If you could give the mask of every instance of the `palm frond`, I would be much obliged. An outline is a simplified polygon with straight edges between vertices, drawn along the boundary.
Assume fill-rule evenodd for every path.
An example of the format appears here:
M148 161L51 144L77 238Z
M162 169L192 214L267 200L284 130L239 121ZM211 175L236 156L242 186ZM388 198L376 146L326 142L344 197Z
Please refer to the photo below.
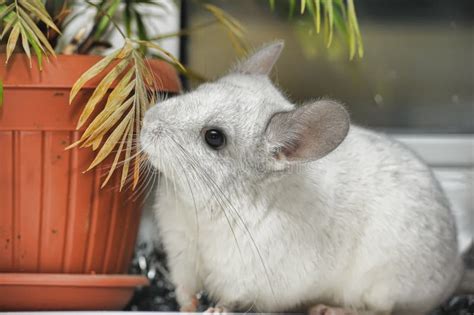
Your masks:
M53 48L46 37L37 25L36 21L40 21L57 33L61 33L46 10L42 1L17 0L9 4L4 1L0 1L0 24L4 27L0 39L9 33L6 50L6 62L8 62L13 52L17 46L20 38L22 47L28 57L31 66L31 47L37 56L39 68L42 69L42 60L43 56L56 55Z
M231 42L235 50L241 55L245 54L248 49L246 42L244 38L245 30L238 20L233 17L218 7L211 4L207 3L202 6L214 16L219 23L223 26L226 31Z
M364 53L363 43L356 14L353 0L300 0L300 14L302 15L308 12L312 19L314 24L314 29L318 35L321 31L321 24L324 24L324 30L326 46L329 48L332 44L335 32L339 32L346 40L349 48L349 56L351 60L357 55L361 59ZM294 10L292 1L290 3L290 11Z
M107 73L102 79L88 100L81 114L78 124L78 128L84 125L90 118L97 105L102 102L105 104L98 114L93 118L79 140L70 146L90 147L98 151L88 170L92 169L104 161L108 156L115 154L107 176L101 186L105 186L120 164L122 168L120 184L120 190L124 187L129 174L133 172L133 186L137 186L139 174L139 167L130 167L131 163L140 164L141 154L136 152L135 141L139 134L144 113L155 101L155 89L153 76L139 47L143 44L150 48L155 49L168 53L159 46L138 40L133 42L128 40L123 47L100 61L85 73L77 82L71 92L70 100L72 101L87 81L102 74L106 69ZM168 60L182 66L177 60Z

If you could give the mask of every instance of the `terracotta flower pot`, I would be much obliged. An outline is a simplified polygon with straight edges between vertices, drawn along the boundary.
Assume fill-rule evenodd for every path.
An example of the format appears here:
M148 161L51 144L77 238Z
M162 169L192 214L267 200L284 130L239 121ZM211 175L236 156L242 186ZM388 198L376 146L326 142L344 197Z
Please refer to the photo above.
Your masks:
M39 72L35 64L29 69L27 58L23 55L15 55L5 67L5 56L0 54L0 77L4 85L4 104L0 112L0 273L76 273L117 274L126 272L132 255L140 217L140 200L134 201L129 190L118 192L118 176L111 179L111 183L101 190L100 185L106 170L103 166L83 174L95 155L88 149L63 150L67 145L79 139L82 131L75 128L84 101L100 80L89 81L73 105L68 104L69 91L80 75L101 58L94 56L59 56L44 65L44 70ZM172 67L162 61L151 61L152 67L162 84L161 91L166 92L177 92L180 88L179 81Z

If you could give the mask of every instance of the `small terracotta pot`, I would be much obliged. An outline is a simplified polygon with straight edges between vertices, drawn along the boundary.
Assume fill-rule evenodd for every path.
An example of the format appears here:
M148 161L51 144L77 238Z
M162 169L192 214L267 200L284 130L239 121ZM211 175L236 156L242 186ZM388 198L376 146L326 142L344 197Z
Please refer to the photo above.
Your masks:
M76 130L76 124L85 101L100 80L90 80L71 106L68 102L70 89L78 77L101 58L94 56L59 56L45 63L43 72L39 72L35 64L30 69L25 55L15 55L5 67L5 56L0 54L0 77L4 85L4 104L0 112L0 273L82 273L113 274L126 273L133 252L140 216L141 200L133 200L131 190L118 191L118 171L109 185L101 190L100 183L107 170L102 166L83 174L95 155L88 149L75 149L64 151L65 147L79 139L83 130ZM160 91L176 93L180 88L179 81L173 68L162 61L151 61L152 68L162 85Z

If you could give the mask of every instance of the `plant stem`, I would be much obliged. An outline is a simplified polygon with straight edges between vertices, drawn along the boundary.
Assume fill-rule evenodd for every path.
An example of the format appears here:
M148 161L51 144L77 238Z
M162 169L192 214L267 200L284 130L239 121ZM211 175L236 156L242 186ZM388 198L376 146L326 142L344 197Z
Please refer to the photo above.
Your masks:
M82 44L80 44L77 50L78 54L86 54L91 50L94 45L96 41L95 34L98 24L94 22L94 25L91 31L88 35L87 37ZM110 15L96 4L88 0L84 1L91 6L95 7L101 15L107 16L115 28L121 35L124 39L128 39L128 38L124 32L123 32L119 26Z
M188 35L193 32L216 24L218 22L215 18L215 20L209 21L195 26L191 28L185 29L175 32L165 34L149 39L152 40L159 40L177 36L178 37L186 35Z

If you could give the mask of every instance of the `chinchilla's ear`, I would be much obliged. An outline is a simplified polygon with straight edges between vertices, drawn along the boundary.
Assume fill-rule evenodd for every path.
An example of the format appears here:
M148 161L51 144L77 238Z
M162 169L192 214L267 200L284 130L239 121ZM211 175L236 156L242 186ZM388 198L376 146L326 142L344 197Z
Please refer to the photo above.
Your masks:
M266 129L266 136L269 143L272 156L277 160L300 162L304 162L313 161L325 156L333 150L343 141L347 134L349 129L350 123L349 115L343 106L334 101L326 100L322 100L302 106L290 112L283 112L275 114L271 119Z
M257 51L249 57L243 61L238 64L233 70L233 72L252 75L268 75L271 71L274 65L279 58L280 54L284 47L284 41L280 40L266 45Z

